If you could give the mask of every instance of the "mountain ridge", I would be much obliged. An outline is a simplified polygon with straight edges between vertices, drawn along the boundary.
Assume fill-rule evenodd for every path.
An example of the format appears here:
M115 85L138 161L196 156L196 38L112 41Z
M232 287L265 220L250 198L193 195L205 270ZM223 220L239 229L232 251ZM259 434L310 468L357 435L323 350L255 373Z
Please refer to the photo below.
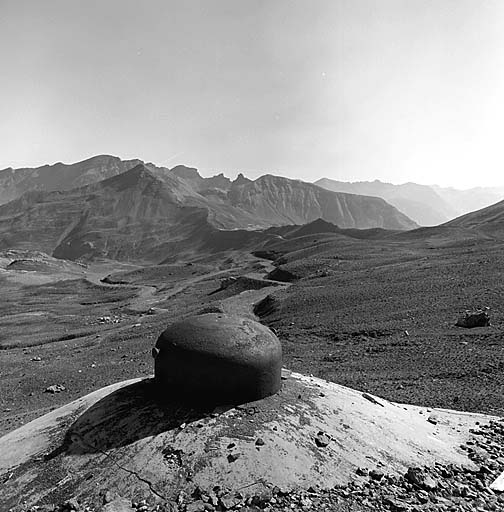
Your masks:
M240 220L232 230L221 229L219 218L225 214L217 207L202 207L186 204L174 190L142 163L126 172L98 182L65 191L28 191L19 198L0 207L0 248L5 249L15 248L41 250L56 257L70 260L104 258L130 261L134 260L165 261L175 258L185 258L200 252L211 253L233 249L251 249L271 239L275 235L261 231L240 229L240 223L253 221L258 209L240 199L234 207L235 216ZM259 207L264 184L278 183L290 194L293 184L303 192L304 184L271 176L255 182L238 180L238 187L252 188L252 195L259 195ZM274 198L269 205L272 211L262 212L263 224L272 225L264 220L267 215L276 216L276 220L308 217L318 212L316 207L297 213L286 203L283 212L273 211ZM308 191L339 199L339 196L309 184ZM386 204L382 201L372 198L371 204ZM357 196L358 201L366 203L367 199ZM351 202L356 199L349 195L345 199ZM234 208L227 205L227 212Z
M314 183L329 190L344 192L350 192L381 197L422 226L433 226L441 224L471 211L476 210L496 202L503 198L503 192L497 188L478 187L468 190L460 190L453 188L440 187L436 185L421 185L411 182L398 185L377 180L371 181L345 182L325 178L321 178Z
M134 161L122 162L116 157L101 156L76 164L77 170L57 163L54 171L71 176L63 185L89 180L93 182L65 190L44 190L40 183L13 200L0 206L0 248L39 249L61 258L71 259L103 257L124 260L147 257L162 261L179 251L181 257L199 250L212 251L247 247L254 241L264 240L268 235L259 235L253 231L286 224L304 224L320 218L347 228L413 229L418 226L407 217L382 199L327 191L315 185L272 175L266 175L253 181L239 175L233 182L221 174L211 178L202 178L196 169L179 165L172 170L142 163L129 167ZM92 181L102 175L106 176L104 180Z

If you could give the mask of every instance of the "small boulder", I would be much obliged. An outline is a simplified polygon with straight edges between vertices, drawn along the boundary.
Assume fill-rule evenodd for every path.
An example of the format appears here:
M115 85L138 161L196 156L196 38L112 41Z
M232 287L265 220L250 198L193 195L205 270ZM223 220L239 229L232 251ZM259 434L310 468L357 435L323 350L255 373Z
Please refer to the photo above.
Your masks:
M55 384L57 385L52 385L46 388L45 391L45 392L53 394L61 392L66 390L66 389L63 385L59 384Z
M433 414L430 414L427 419L428 422L434 425L436 425L437 424L439 420L437 415Z
M381 471L376 469L372 469L369 473L370 478L374 480L380 481L383 479L384 475L385 474Z
M224 510L229 510L239 506L243 501L239 495L235 495L227 494L220 498L220 502Z
M103 504L106 504L111 502L117 499L121 497L115 492L110 490L106 490L103 495Z
M479 309L474 311L467 310L463 316L459 317L455 325L461 327L469 328L480 327L485 327L490 325L489 308L484 308L483 310Z
M405 475L405 479L409 481L412 484L416 486L424 489L430 491L436 488L439 484L434 479L419 468L414 468L410 467Z
M504 492L504 472L502 473L501 473L497 479L493 481L489 487L489 488L495 492L501 493Z
M315 442L318 447L324 447L328 446L331 440L329 436L325 433L321 431L319 431L315 439Z
M239 454L237 453L231 453L233 454L228 454L227 459L229 463L233 463L234 462L239 458Z

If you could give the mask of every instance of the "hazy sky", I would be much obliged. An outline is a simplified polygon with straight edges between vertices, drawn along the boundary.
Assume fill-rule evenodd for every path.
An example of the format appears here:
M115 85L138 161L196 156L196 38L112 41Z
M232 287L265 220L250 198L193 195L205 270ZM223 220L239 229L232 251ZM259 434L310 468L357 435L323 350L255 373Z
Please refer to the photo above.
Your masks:
M217 170L233 176L240 171L252 178L267 172L312 181L324 176L347 181L378 179L399 183L409 181L466 187L474 185L504 185L504 1L470 0L136 0L0 0L0 168L42 165L59 161L71 163L102 152L126 158L135 157L170 167L180 163L198 167L206 176Z

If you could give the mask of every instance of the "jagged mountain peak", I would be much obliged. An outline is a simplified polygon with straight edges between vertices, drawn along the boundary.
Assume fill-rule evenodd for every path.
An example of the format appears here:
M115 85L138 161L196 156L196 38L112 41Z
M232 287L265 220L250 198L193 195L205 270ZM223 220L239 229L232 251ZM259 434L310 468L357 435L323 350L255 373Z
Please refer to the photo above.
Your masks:
M100 184L104 187L110 187L122 189L133 187L138 187L143 184L143 185L147 184L158 183L161 188L164 184L142 163L122 173L103 180Z
M236 178L232 183L233 186L238 186L243 185L248 183L252 183L252 180L251 180L243 175L243 173L239 173Z

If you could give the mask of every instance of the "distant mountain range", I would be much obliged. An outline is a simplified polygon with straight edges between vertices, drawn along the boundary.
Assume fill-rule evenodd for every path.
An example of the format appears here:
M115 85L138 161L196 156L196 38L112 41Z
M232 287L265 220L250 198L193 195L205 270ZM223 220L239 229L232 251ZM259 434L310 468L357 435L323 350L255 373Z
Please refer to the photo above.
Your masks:
M221 175L210 178L202 178L196 169L180 166L169 169L135 160L123 161L113 156L98 156L72 165L58 164L31 169L7 169L0 172L0 198L4 204L0 208L0 249L16 248L41 250L58 257L68 259L102 257L123 260L138 260L161 261L166 258L227 249L248 247L268 239L272 234L251 231L288 224L305 224L320 218L344 228L381 228L395 230L405 230L417 227L416 223L381 198L327 191L313 184L267 175L252 181L240 175L234 182Z
M448 221L466 213L483 208L499 201L504 198L504 192L501 188L479 187L467 190L459 190L452 188L445 188L437 186L428 186L411 183L396 185L379 181L349 182L334 181L325 177L315 182L316 185L332 191L368 195L382 198L397 208L421 226L434 226Z

